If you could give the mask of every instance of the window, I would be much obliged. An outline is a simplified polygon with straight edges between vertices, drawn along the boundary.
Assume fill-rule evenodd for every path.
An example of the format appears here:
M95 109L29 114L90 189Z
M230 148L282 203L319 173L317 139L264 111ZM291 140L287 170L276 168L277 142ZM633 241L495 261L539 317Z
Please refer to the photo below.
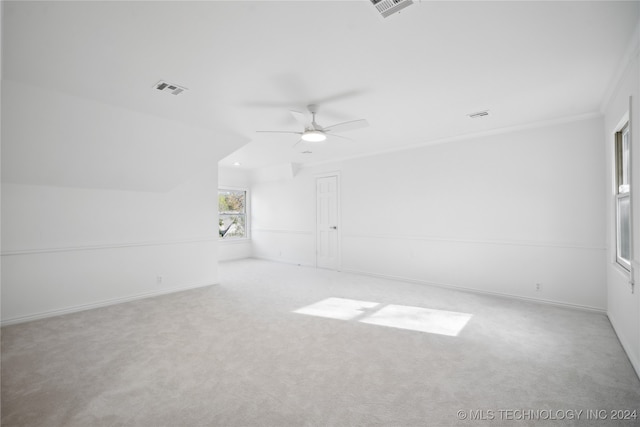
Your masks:
M246 200L247 192L244 190L219 189L218 193L219 215L219 238L226 240L248 238L247 228L246 207L247 205Z
M630 271L631 247L630 182L630 137L629 126L627 122L615 135L615 177L616 233L616 262L626 269Z

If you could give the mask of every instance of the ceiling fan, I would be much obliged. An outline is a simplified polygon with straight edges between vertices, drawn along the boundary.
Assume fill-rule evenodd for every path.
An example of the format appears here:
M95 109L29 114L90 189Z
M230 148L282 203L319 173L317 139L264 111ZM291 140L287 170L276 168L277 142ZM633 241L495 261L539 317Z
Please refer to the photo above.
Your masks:
M369 126L366 119L360 119L338 123L327 127L320 126L316 121L317 105L313 104L306 107L311 115L311 120L309 121L308 116L300 112L291 110L290 112L297 121L304 126L303 132L289 131L256 131L262 133L276 133L295 134L300 135L300 140L294 146L302 141L309 142L321 142L327 139L328 136L346 139L351 139L336 134L335 132L341 132L353 130Z

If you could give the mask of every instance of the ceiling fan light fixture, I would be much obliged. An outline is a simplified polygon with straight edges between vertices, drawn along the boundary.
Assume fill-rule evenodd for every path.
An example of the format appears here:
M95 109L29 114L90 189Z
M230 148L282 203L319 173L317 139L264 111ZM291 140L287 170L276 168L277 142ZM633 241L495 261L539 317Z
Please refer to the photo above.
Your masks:
M321 142L325 140L326 140L326 136L323 132L316 130L309 130L307 131L306 131L302 134L301 139L307 142Z

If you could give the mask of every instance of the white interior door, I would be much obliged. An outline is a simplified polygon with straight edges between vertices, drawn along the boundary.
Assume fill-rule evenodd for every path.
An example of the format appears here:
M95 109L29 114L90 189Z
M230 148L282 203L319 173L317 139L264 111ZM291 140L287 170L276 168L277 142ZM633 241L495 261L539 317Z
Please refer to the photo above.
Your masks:
M317 235L316 240L317 244L316 259L317 267L336 270L340 269L339 232L338 176L327 176L325 177L318 177L316 181L317 207Z

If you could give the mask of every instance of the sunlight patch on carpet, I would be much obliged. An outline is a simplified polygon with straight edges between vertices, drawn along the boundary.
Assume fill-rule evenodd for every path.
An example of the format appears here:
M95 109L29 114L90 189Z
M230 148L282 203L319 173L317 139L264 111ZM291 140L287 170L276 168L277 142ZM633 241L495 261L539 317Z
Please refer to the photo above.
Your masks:
M409 306L397 305L388 305L360 321L364 323L431 333L450 336L457 336L466 325L472 316L471 314Z
M332 297L294 311L296 313L343 320L350 320L362 315L366 312L364 311L380 305L379 303Z
M363 323L449 336L457 336L466 325L473 315L472 314L426 308L373 302L331 297L294 311L295 313L342 320L358 321Z

